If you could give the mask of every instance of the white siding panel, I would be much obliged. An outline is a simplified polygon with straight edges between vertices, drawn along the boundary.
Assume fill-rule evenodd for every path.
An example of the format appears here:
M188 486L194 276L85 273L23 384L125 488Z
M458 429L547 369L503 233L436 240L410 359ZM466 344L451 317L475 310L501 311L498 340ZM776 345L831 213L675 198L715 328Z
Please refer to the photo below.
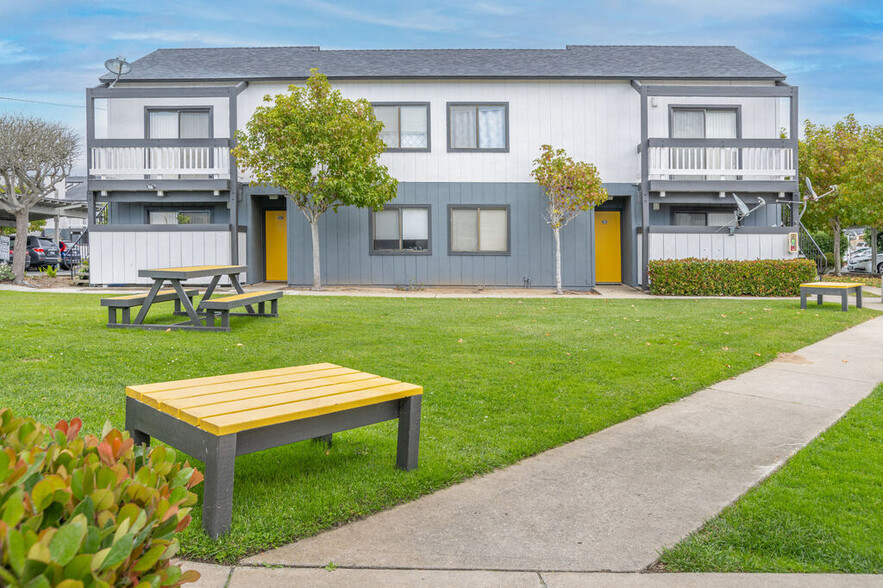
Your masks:
M682 259L686 258L747 260L754 259L782 259L795 258L794 254L787 253L787 235L779 234L737 234L733 236L725 234L650 233L650 259ZM640 235L638 239L639 254L640 256Z

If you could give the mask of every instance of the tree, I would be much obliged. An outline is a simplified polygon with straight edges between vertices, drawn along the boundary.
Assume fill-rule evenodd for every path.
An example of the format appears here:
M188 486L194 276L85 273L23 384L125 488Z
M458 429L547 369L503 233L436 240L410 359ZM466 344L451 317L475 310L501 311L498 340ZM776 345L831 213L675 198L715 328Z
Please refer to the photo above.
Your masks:
M384 125L375 118L372 105L365 99L349 100L333 89L324 75L313 69L305 87L290 86L287 93L263 98L269 105L258 107L246 126L246 132L236 131L238 146L232 151L243 168L252 171L257 183L280 187L304 215L311 228L313 256L313 290L321 289L321 275L318 220L328 209L336 211L339 206L354 206L381 210L383 204L396 196L397 182L377 160L386 148L379 135Z
M835 273L840 275L842 255L839 236L843 228L856 225L883 228L883 127L862 126L851 114L829 127L805 121L805 139L800 142L799 158L802 184L803 177L809 177L818 192L826 191L829 186L837 185L836 192L817 201L809 201L803 220L808 227L819 230L826 228L834 233Z
M596 168L593 164L575 161L567 155L564 149L555 149L550 145L542 145L540 157L535 160L531 175L548 196L548 203L544 217L553 230L555 246L555 265L556 293L562 294L560 238L560 229L582 212L593 208L606 201L609 197Z
M28 232L36 232L40 231L44 228L46 224L46 220L35 220L29 222L28 227ZM0 227L0 235L9 236L14 236L16 233L16 227Z
M39 118L19 115L0 115L0 208L14 215L16 220L16 244L12 267L15 276L15 283L24 282L26 247L30 209L53 192L56 184L69 175L73 164L79 153L80 140L75 132L61 123L43 120Z

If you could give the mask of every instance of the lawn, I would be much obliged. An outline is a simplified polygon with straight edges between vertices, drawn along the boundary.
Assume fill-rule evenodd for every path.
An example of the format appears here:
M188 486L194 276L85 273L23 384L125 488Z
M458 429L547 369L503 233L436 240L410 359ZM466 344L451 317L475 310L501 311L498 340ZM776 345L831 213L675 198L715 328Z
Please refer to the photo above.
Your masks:
M83 417L87 431L98 432L107 418L122 428L126 385L327 361L425 386L419 469L409 474L395 470L395 423L388 422L336 435L332 449L308 442L238 458L232 532L215 543L202 533L198 506L192 524L182 535L183 556L227 562L262 549L273 547L419 496L593 432L682 397L876 315L871 309L839 312L839 302L801 312L796 301L549 299L451 299L316 297L286 297L280 303L281 319L231 318L233 333L171 332L109 329L97 295L0 292L0 326L6 335L0 350L0 405L51 423L60 418Z
M883 385L869 397L854 407L844 418L798 453L781 469L683 542L663 553L661 560L667 570L694 572L814 572L883 573L883 407Z

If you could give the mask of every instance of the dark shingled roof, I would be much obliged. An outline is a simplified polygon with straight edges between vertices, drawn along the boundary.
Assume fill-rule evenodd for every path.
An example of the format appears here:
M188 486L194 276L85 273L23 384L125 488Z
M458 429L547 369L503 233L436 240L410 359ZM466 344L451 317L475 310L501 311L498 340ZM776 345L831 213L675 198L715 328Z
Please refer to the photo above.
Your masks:
M267 47L160 49L134 62L130 71L121 81L298 79L308 77L310 68L316 67L330 78L548 78L729 79L785 79L783 74L732 46L569 46L563 49L321 50L317 47ZM113 76L107 73L101 80L112 80Z

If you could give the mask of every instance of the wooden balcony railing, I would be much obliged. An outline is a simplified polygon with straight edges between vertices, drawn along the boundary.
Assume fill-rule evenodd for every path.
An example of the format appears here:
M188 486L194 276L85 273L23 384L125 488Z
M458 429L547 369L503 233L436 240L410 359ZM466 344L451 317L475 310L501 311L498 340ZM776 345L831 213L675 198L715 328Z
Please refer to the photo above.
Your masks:
M169 179L230 179L230 139L148 139L140 140L116 139L112 140L96 140L91 148L90 176L94 179L112 180Z

